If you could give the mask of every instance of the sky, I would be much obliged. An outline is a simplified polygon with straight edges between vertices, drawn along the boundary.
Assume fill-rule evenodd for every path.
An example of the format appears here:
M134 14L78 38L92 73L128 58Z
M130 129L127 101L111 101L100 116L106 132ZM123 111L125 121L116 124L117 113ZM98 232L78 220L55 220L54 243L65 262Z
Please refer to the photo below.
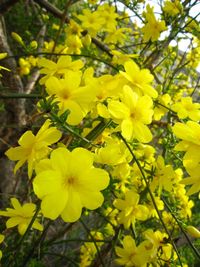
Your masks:
M147 0L145 1L145 5L150 4L150 6L153 6L154 8L155 15L159 18L160 17L159 15L161 12L160 5L157 3L160 1L154 0ZM199 3L192 8L191 9L189 15L192 17L198 16L196 18L199 22L200 20L200 0L199 1ZM188 48L190 41L189 39L183 39L179 41L178 45L180 50L182 51L186 51ZM133 16L134 14L133 21L137 21L138 26L140 26L142 27L143 25L140 20L140 19L136 17L134 13L130 10L127 9L126 11L128 12L130 16ZM168 32L166 31L161 34L161 39L168 35ZM119 3L118 7L121 11L122 10L124 9L124 5L120 3ZM169 44L172 46L177 46L177 42L174 40ZM144 5L144 4L141 4L141 14L144 9ZM200 63L197 69L200 73Z

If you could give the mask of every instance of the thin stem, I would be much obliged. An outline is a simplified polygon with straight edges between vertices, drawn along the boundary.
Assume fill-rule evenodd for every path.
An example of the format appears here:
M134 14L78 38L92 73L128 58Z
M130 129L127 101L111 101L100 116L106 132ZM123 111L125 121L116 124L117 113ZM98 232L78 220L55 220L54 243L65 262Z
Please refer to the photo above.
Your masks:
M28 254L25 258L23 262L20 266L21 267L25 267L29 261L32 257L33 254L35 250L44 239L48 230L49 226L51 225L52 221L49 220L48 224L47 224L42 233L40 237L37 239L32 248Z
M104 120L102 121L93 129L87 134L85 138L90 141L90 142L95 140L112 122L112 120L107 121L107 122ZM87 145L88 144L83 141L81 141L80 146L82 146L86 147Z
M53 119L54 122L57 123L58 123L58 125L63 131L68 132L75 136L83 141L85 142L83 143L87 143L87 144L95 146L96 145L93 145L91 141L86 138L83 137L74 131L67 125L65 125L67 124L63 125L63 121L61 121L57 115L52 112L50 114L50 118Z
M28 99L26 98L35 99L33 98L39 99L44 98L39 94L34 94L18 93L0 93L0 99L11 99L9 98L15 99L20 98L24 98Z
M200 254L198 250L196 248L192 243L188 236L184 230L181 224L178 219L177 219L175 215L172 211L170 207L164 198L162 198L162 200L164 203L166 207L171 214L172 216L175 220L179 227L181 231L184 235L189 244L192 249L194 253L200 261Z
M96 240L95 238L93 242L93 240L83 239L65 239L67 240L62 240L51 243L51 245L55 245L69 242L84 242L93 243L95 241L97 243L109 243L113 241L111 240Z
M66 227L56 235L50 239L45 242L45 245L48 245L52 243L56 240L61 237L63 237L64 233L65 235L70 229L71 231L72 226L76 223L71 223L66 226L68 227Z
M110 63L106 61L101 58L98 58L92 55L82 54L76 54L66 53L62 53L50 52L52 53L46 52L38 52L36 53L25 53L17 55L12 56L8 56L7 59L10 58L14 58L27 57L32 55L33 56L37 56L42 55L51 56L55 55L56 56L66 56L81 57L90 58L97 61L104 63L104 64L109 66L117 71L118 71L118 68L114 66Z
M94 238L90 232L90 230L83 221L81 218L80 221L83 226L88 234L91 238L94 244L97 251L98 256L101 263L102 267L105 267L105 265L101 256L100 251L98 247Z
M48 255L52 256L59 257L68 261L72 264L74 265L67 265L69 266L73 266L77 267L80 266L78 263L66 256L61 254L50 252L44 252L43 255Z
M151 192L148 181L147 180L141 165L140 164L140 163L133 152L129 145L123 136L119 133L120 138L121 138L126 146L130 152L140 171L144 180L148 191L155 209L159 218L160 221L163 226L164 229L167 234L174 249L178 257L181 267L183 267L180 256L175 244L170 235L170 233L167 228L163 220L156 203L152 192Z

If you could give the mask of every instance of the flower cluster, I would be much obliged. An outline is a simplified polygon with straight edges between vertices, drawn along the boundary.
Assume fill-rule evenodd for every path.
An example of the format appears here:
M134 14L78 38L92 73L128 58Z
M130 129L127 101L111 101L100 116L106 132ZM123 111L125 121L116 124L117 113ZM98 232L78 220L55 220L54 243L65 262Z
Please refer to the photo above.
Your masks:
M49 3L49 9L58 17L62 15L61 23L57 23L46 14L40 14L40 20L51 26L41 44L39 38L33 38L28 42L17 33L12 33L13 40L25 52L23 57L19 57L16 73L18 79L27 84L24 88L28 91L16 97L34 98L35 108L25 107L31 114L29 118L33 125L24 132L19 129L21 137L17 140L11 142L17 145L10 147L6 138L1 140L8 147L5 154L9 160L16 162L13 169L12 180L13 192L5 193L1 205L8 203L7 196L11 195L10 201L12 206L0 211L3 221L0 238L3 254L0 249L0 260L8 265L15 261L12 255L16 255L16 266L27 265L40 265L40 258L52 253L59 264L77 266L109 266L116 264L129 267L180 266L187 267L187 252L191 249L199 259L200 256L191 240L188 247L183 249L178 243L188 234L194 238L200 238L200 233L194 225L199 221L199 215L194 212L197 207L198 195L200 191L200 129L199 78L196 69L199 63L200 47L198 25L195 18L190 17L195 1L160 1L160 11L155 13L156 8L143 1L105 1L89 0L80 2L80 7L68 0L63 14ZM183 53L170 41L178 42L186 37L191 41L188 50ZM33 84L37 94L33 94L26 88ZM12 241L17 239L16 226L20 237L13 249ZM2 90L2 98L17 95L12 92L7 95ZM0 53L0 60L7 57L7 53ZM0 69L9 71L6 67L0 66ZM51 33L56 33L55 38L51 38ZM132 17L140 19L140 23ZM62 250L62 254L55 253Z

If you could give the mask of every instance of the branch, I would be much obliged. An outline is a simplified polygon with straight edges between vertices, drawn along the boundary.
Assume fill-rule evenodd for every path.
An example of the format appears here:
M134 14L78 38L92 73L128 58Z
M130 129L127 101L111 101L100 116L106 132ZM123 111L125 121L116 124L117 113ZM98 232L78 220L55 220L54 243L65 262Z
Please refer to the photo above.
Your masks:
M0 14L2 15L6 12L14 5L18 2L20 1L18 0L4 0L0 5Z
M53 17L56 17L60 19L62 19L63 15L63 12L48 2L49 1L43 0L34 0L37 4L44 8L53 15L55 16ZM65 22L68 23L70 22L70 20L66 15L65 20Z
M44 8L49 12L56 17L60 19L63 19L63 12L56 7L49 3L48 1L44 0L34 0L37 4ZM92 42L99 48L103 51L106 52L109 57L111 57L113 56L110 51L109 47L108 47L99 40L96 38L92 37ZM69 17L65 16L64 21L64 22L68 24L70 21ZM84 31L82 32L83 36L87 34L87 31Z

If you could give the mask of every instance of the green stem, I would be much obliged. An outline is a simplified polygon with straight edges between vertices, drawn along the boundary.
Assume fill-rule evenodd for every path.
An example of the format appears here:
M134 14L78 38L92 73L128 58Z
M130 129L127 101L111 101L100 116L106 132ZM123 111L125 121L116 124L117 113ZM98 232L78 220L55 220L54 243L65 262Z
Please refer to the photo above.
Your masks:
M51 112L50 114L50 118L55 122L57 123L61 130L63 130L63 131L71 133L74 137L75 136L80 139L86 143L90 145L93 145L91 141L86 138L83 137L71 129L67 124L63 125L63 121L61 120L60 119L55 113Z
M40 99L43 97L39 94L34 94L18 93L9 93L3 94L5 93L0 93L0 99L4 99L17 98L28 98L35 99L33 98Z
M66 265L69 266L79 267L80 265L78 263L66 256L61 254L49 252L44 252L43 255L48 255L52 256L59 257L66 260L66 262L70 262L72 264L74 265Z
M111 240L95 240L95 238L93 242L93 240L83 239L65 239L67 240L62 240L50 243L52 244L50 245L64 244L62 243L73 242L84 242L93 243L95 241L97 243L109 243L113 241Z
M88 234L91 238L94 244L97 251L98 256L101 263L102 267L105 267L105 265L101 256L100 251L98 247L94 238L90 232L90 230L83 221L81 218L80 221L83 226Z
M37 239L32 248L28 254L25 258L23 262L20 266L21 267L26 267L27 263L29 262L32 257L33 254L35 250L44 239L48 230L49 226L51 225L52 221L49 220L49 221L42 233L40 237Z
M95 140L107 127L111 124L112 120L107 121L107 122L104 120L102 121L93 129L87 134L85 138L90 141L90 142ZM87 147L88 144L86 142L82 141L79 145L80 146Z
M71 223L66 226L68 227L66 227L59 232L53 237L45 242L45 245L48 245L52 243L56 240L61 237L63 237L64 233L65 235L70 229L71 231L72 226L76 223Z
M119 69L110 63L100 58L98 58L92 55L82 54L76 54L64 53L60 53L50 52L52 53L46 52L39 52L37 53L26 53L18 55L10 56L6 57L9 58L18 58L23 57L34 56L36 57L41 55L52 56L68 56L79 57L92 58L90 59L94 60L104 63L106 65L107 65L112 68L118 72L119 70Z

